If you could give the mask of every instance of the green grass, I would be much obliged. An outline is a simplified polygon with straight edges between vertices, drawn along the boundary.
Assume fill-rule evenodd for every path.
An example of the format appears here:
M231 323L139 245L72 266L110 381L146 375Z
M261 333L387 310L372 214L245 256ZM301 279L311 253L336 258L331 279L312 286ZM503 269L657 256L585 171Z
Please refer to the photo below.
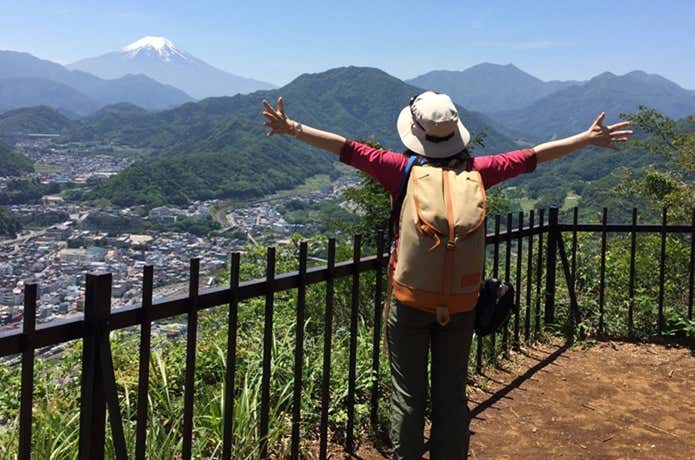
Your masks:
M309 177L304 182L304 183L292 189L288 190L280 191L273 195L276 197L293 197L302 196L319 191L322 187L331 185L332 181L329 175L325 174L320 174Z
M76 457L79 428L79 385L81 342L76 342L59 358L38 359L35 376L33 458L71 459ZM193 458L219 458L222 446L224 383L226 364L227 308L223 306L201 312L199 322L194 410ZM185 367L185 337L154 336L150 368L149 414L147 458L169 459L180 457ZM239 305L234 402L234 425L235 459L259 459L259 433L264 326L264 299L258 298ZM291 424L296 318L296 293L277 293L274 313L271 369L269 453L280 458L288 456ZM312 285L307 290L307 309L306 313L301 406L303 451L318 439L323 361L323 346L325 285ZM349 279L336 282L336 298L331 361L331 394L329 410L329 429L335 443L345 438L348 363L350 286ZM130 332L118 331L110 334L128 452L134 453L137 405L138 352L139 330L134 328ZM355 433L363 433L369 430L369 398L374 378L371 367L373 328L371 322L373 277L365 275L362 280L361 318L357 335L356 406ZM0 419L5 426L0 432L0 459L14 458L18 441L19 366L0 368ZM264 251L258 250L245 254L245 279L257 277ZM285 263L294 255L292 246L280 251L279 271L285 272L294 267ZM382 397L386 398L387 359L381 361L380 384ZM386 427L386 402L382 400L382 426ZM107 439L107 457L113 458L112 442Z
M581 196L576 194L573 192L569 192L566 196L565 198L561 209L564 210L568 210L578 206L581 200Z
M523 211L526 212L535 209L535 204L541 199L535 199L529 198L525 196L525 197L518 199L518 200Z

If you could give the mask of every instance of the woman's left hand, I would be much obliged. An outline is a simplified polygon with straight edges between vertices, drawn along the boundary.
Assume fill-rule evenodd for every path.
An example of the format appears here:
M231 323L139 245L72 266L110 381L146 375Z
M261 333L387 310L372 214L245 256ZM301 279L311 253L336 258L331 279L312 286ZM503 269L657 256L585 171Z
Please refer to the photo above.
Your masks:
M620 130L630 125L629 121L620 122L609 126L603 126L603 122L605 119L605 112L602 112L591 126L586 132L587 139L590 144L602 147L610 148L617 151L619 149L612 144L619 142L625 142L628 140L629 136L633 134L633 130Z

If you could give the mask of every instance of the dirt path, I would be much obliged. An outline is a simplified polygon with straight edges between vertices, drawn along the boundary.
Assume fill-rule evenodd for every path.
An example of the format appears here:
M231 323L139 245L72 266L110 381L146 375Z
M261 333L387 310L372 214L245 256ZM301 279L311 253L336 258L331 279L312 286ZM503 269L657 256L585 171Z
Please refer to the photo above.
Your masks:
M567 350L559 341L526 348L502 363L503 368L475 378L476 384L469 389L470 405L473 415L470 459L695 459L695 352L686 348L614 342L599 343L589 348L578 346ZM364 445L356 457L367 460L385 458L373 449ZM333 458L342 458L340 454L334 453Z
M587 349L575 348L565 351L556 343L528 349L504 370L489 375L491 386L486 392L479 387L472 390L470 396L472 405L483 402L484 408L472 422L471 458L607 458L682 459L695 457L695 357L692 351L685 348L669 348L657 345L606 342ZM521 383L489 407L484 403L495 391L514 381ZM518 376L534 365L540 369L526 380Z

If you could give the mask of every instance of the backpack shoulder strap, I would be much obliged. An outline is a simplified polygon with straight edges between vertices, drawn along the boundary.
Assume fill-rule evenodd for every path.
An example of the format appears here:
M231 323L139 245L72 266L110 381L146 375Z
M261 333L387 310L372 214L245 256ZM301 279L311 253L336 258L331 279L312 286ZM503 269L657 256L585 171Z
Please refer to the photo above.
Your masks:
M396 196L396 200L394 208L400 207L399 203L402 203L404 197L406 192L409 176L413 166L417 163L419 165L424 164L424 160L420 158L415 155L409 157L404 169L399 188L398 192Z
M383 342L383 350L388 351L388 329L387 324L390 314L393 283L393 274L391 270L395 255L395 249L391 249L396 232L396 224L403 202L407 189L408 180L413 167L417 165L421 166L427 163L427 159L411 154L405 166L398 191L392 204L391 212L389 220L389 230L388 247L390 252L390 256L388 264L388 270L386 296L383 314L384 316L383 325L384 329Z
M421 166L428 163L424 157L413 155L409 157L404 169L399 188L392 206L390 219L389 220L389 230L390 234L389 243L391 243L396 232L395 231L396 220L400 212L402 204L406 194L409 177L412 170L413 166Z

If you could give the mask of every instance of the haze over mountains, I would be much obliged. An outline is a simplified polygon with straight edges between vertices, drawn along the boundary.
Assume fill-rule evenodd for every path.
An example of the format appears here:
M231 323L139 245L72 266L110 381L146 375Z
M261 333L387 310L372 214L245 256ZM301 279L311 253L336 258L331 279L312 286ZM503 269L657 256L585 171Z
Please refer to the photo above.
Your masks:
M553 93L521 109L490 114L498 123L524 135L528 138L538 140L569 135L587 128L601 110L607 112L607 124L617 121L621 113L635 113L641 105L648 106L674 119L678 119L695 114L695 91L685 89L661 76L635 71L621 76L605 72L580 85L573 85Z
M282 88L226 97L212 97L194 103L184 92L141 75L106 80L21 53L0 52L0 64L11 62L13 66L0 65L0 112L23 102L37 107L14 109L0 115L0 137L34 133L62 133L60 141L115 143L139 148L150 153L149 161L131 166L87 194L92 198L104 198L126 207L140 202L149 206L186 203L192 199L253 197L296 185L312 174L334 174L332 159L284 137L267 140L261 114L261 99L275 100L281 94L285 99L289 116L311 125L358 139L375 138L392 150L403 149L395 128L396 116L411 97L426 88L449 93L459 105L461 119L473 133L486 132L485 147L478 147L475 153L494 153L586 129L600 111L606 111L611 122L622 112L635 112L640 105L648 105L675 119L695 114L695 94L660 76L637 72L619 76L606 72L587 81L545 82L511 65L481 64L460 72L434 71L412 80L419 88L375 68L345 67L301 76ZM130 46L118 56L132 55L131 62L186 63L195 59L166 40L149 39ZM154 113L151 98L167 89L182 100ZM581 167L574 164L571 171L587 170L580 180L590 181L609 173L615 165ZM579 162L601 157L598 152L587 151ZM553 163L553 171L570 160Z
M35 105L49 105L67 114L80 115L91 113L103 106L120 102L129 102L150 110L159 110L179 105L193 99L179 89L163 84L143 75L127 75L118 79L106 80L81 71L72 71L59 64L37 58L27 53L11 51L0 51L0 112Z
M267 138L260 113L262 99L274 100L281 94L285 100L288 115L311 125L338 132L355 139L376 138L391 149L403 150L395 129L396 117L402 107L419 90L380 70L371 68L346 67L315 74L304 74L281 89L231 97L211 98L159 113L134 114L120 119L120 123L102 123L104 115L87 118L70 134L76 139L99 139L151 149L154 159L147 163L133 165L107 181L95 191L91 198L106 198L120 205L128 206L138 202L160 205L167 200L180 204L192 199L219 198L247 198L262 195L276 188L296 185L313 174L334 174L333 156L320 153L283 136ZM472 133L483 131L487 132L486 151L496 152L514 148L514 143L485 123L479 115L461 108L461 113ZM186 184L185 194L179 184ZM133 108L123 107L128 112Z
M197 99L210 97L250 93L257 90L275 88L272 84L236 75L217 68L176 47L172 41L164 37L146 36L119 50L96 57L80 60L67 67L85 71L106 79L120 78L125 75L142 73L158 81L178 88Z
M473 110L489 113L523 108L541 98L559 90L578 83L577 81L555 81L545 82L521 70L512 64L503 65L487 63L482 63L461 71L436 70L406 81L414 86L446 93L463 106Z
M649 106L670 117L678 119L695 113L695 91L682 88L675 83L660 76L639 71L634 71L621 76L605 72L587 81L555 81L545 82L511 65L481 64L462 71L434 71L407 81L422 88L448 93L459 104L486 114L503 133L536 141L573 134L587 128L600 111L606 111L608 123L617 121L620 114L636 112L641 104Z

